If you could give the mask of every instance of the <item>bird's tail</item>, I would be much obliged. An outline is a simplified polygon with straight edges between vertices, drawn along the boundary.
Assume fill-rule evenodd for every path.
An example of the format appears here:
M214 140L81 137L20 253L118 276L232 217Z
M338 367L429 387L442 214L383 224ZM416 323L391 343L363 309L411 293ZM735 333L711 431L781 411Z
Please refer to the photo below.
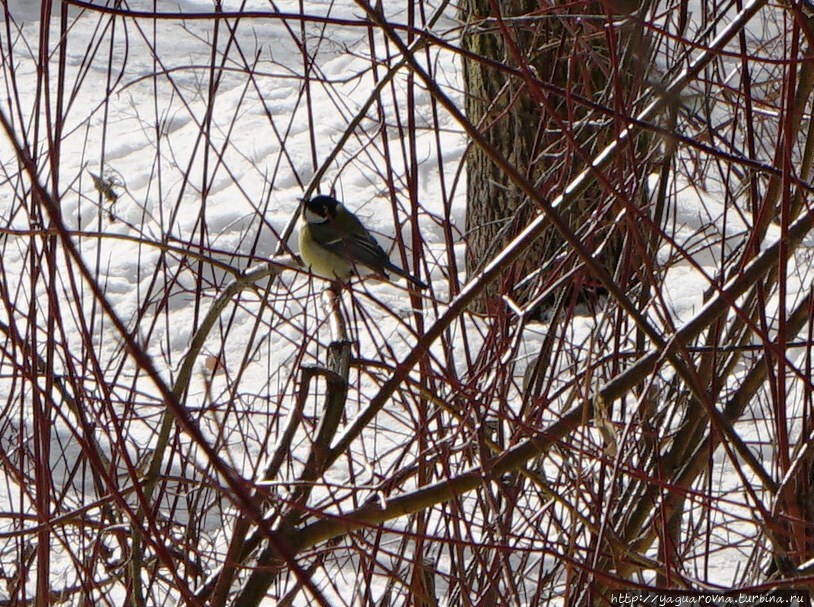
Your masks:
M429 285L391 262L387 266L388 270L406 279L420 289L424 290L429 288Z

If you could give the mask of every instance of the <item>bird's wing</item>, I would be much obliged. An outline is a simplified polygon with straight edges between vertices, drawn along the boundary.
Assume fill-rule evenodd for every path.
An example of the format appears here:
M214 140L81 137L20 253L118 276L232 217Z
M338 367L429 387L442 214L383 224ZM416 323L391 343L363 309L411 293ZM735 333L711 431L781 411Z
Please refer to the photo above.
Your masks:
M339 228L334 221L309 225L314 240L329 251L356 264L360 264L380 273L385 273L385 268L389 263L389 257L375 239L359 221L356 217L351 217L350 221L354 223L350 231Z

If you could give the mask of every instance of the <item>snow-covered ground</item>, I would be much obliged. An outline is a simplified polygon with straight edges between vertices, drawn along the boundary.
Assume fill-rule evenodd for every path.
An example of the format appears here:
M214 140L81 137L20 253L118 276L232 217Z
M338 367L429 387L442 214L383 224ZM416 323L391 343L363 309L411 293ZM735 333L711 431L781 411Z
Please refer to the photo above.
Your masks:
M213 300L236 274L275 254L304 189L398 55L380 34L352 22L362 14L354 2L306 2L309 21L256 16L218 21L190 18L153 21L68 8L62 100L64 119L58 157L58 193L63 221L113 312L147 353L163 381L172 387L189 342ZM345 296L355 356L346 419L353 419L415 345L417 331L438 319L451 299L450 284L463 284L464 183L461 168L467 143L460 127L402 70L360 122L323 179L321 191L333 191L353 209L399 262L411 266L434 286L424 300L411 300L403 285L365 281ZM17 183L18 168L8 141L2 138L0 156L7 186L0 188L0 227L4 228L0 284L15 307L0 310L0 320L7 326L28 326L42 344L54 338L56 374L85 378L80 405L123 484L129 469L153 450L164 408L157 386L130 359L122 338L64 250L35 264L55 269L54 279L31 280L32 258L44 245L27 232L39 225ZM245 291L229 305L202 349L184 403L222 458L246 479L257 479L298 395L300 367L323 364L331 337L319 298L320 285L301 271L287 270L272 286ZM353 455L331 469L311 500L331 513L376 496L379 483L395 471L432 460L450 444L449 462L481 418L447 431L417 395L401 396L387 405L352 448ZM748 213L732 213L719 192L706 193L678 178L666 232L693 252L691 264L666 243L656 259L666 269L664 307L649 310L653 323L679 325L699 310L724 253L738 250L752 221ZM43 133L52 127L58 104L59 19L52 18L47 99L37 85L37 42L40 31L38 3L10 2L12 55L5 51L3 110L20 138L33 143L43 185L51 188L53 171ZM82 453L83 431L71 409L61 409L50 433L53 477L72 489L53 510L79 508L83 493L92 494L90 476L70 477ZM464 378L491 334L481 319L457 323L432 348L430 366L438 376ZM31 385L0 379L0 397L5 404L4 452L19 438L37 436ZM169 474L219 483L202 453L180 432L165 468ZM513 376L506 381L497 368L483 373L481 386L521 381L528 361L533 362L552 327L533 323L520 337ZM613 342L612 326L602 313L576 317L566 330L575 352L596 340ZM192 499L182 481L168 488L161 507L182 527L213 492L204 488ZM448 95L461 104L461 70L454 53L433 49L429 66ZM22 479L5 476L0 484L0 511L30 513L36 509ZM354 555L338 579L316 577L329 599L354 602ZM230 537L219 509L207 509L201 528L205 547L223 551ZM51 573L55 587L69 577L78 549L67 541L54 551ZM736 547L713 555L719 583L731 583L744 558ZM791 261L789 290L793 295L810 280L808 266ZM160 9L191 14L212 11L210 2L185 0ZM94 187L91 172L112 180L118 199L110 204ZM268 2L223 2L223 11L270 11ZM427 417L434 424L423 454L412 442ZM458 26L451 9L432 28L441 37ZM0 364L5 378L19 356L8 340ZM306 429L320 416L321 398L305 403ZM715 481L738 499L737 478L732 472ZM292 446L303 458L313 437L303 429ZM384 5L392 22L407 23L406 9ZM388 578L385 574L371 581L374 599L384 593ZM19 528L17 519L0 515L0 534ZM508 391L507 411L519 411L519 387ZM299 2L276 2L278 14L300 12ZM417 121L412 142L403 135L410 110ZM546 558L529 567L530 578L553 565ZM154 2L139 0L128 5L132 11L152 11ZM444 399L456 393L452 383L433 396ZM304 51L309 57L308 88L304 87ZM43 315L57 319L51 336ZM567 399L552 404L553 420ZM450 572L449 561L441 558L437 569ZM770 468L771 451L759 453ZM388 528L410 530L401 520ZM516 550L535 548L518 540ZM381 555L382 570L393 565ZM772 227L768 243L780 233Z

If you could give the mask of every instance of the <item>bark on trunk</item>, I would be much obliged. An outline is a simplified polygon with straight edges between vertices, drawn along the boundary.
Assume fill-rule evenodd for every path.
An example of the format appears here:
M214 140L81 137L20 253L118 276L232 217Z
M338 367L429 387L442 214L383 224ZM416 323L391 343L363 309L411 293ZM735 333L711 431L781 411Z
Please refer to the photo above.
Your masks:
M625 39L614 43L607 33L611 19L600 3L556 5L529 0L462 0L461 17L465 24L463 47L475 55L516 69L518 52L539 80L556 85L569 94L545 92L546 103L535 101L523 79L500 70L495 64L470 58L463 61L467 117L482 130L486 138L535 183L544 195L555 194L585 166L585 160L615 136L613 116L599 112L577 99L586 98L610 108L629 108L644 74L641 63L647 60L646 46L633 28L625 31ZM539 212L479 149L472 149L467 160L467 271L471 277ZM548 277L516 286L546 261L565 253L557 236L551 232L538 239L523 258L486 292L476 309L488 313L501 303L497 295L508 294L519 303L526 302ZM572 229L578 230L608 200L609 188L597 184L575 205L563 211ZM615 165L611 182L624 193L631 191L631 176L641 172L630 154ZM607 250L606 266L613 271L623 242L619 236ZM586 234L586 245L599 244L609 227ZM517 52L512 50L492 10L498 8ZM611 202L605 215L608 219L614 215ZM569 145L566 132L576 140Z

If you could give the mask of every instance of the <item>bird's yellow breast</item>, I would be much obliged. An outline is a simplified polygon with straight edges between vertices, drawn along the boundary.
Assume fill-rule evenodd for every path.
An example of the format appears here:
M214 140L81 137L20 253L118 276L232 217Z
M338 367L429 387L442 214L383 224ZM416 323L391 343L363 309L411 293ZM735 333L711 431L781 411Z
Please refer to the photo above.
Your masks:
M301 222L298 235L300 255L303 261L309 268L311 272L321 277L332 281L337 279L348 280L352 274L352 266L347 260L329 251L318 244L313 239L309 225L305 222Z

